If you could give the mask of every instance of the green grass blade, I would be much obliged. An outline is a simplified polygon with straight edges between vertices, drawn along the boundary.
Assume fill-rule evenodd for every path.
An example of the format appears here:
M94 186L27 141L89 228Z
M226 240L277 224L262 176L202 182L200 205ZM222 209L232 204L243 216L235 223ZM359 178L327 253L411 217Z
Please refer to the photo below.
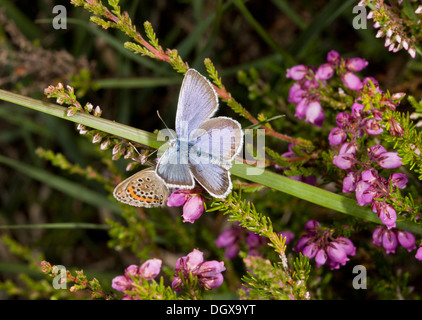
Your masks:
M100 130L120 137L156 148L160 147L164 143L157 140L155 134L111 121L106 119L96 117L83 113L78 113L75 115L70 117L66 115L67 109L58 105L45 102L3 90L0 90L0 99L35 110L63 119L77 123L80 123L88 127Z
M161 78L113 78L94 80L93 85L96 89L113 88L143 88L152 87L165 86L180 83L181 80L180 77L174 77L172 78L165 77Z

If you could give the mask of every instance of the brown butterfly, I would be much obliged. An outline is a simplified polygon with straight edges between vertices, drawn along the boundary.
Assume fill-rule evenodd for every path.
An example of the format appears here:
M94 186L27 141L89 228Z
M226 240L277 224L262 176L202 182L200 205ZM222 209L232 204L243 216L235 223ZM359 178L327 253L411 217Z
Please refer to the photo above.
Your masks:
M156 207L165 206L166 204L169 193L169 189L167 187L156 175L154 167L150 167L136 173L123 181L115 187L113 194L116 199L121 202L132 206L149 208Z

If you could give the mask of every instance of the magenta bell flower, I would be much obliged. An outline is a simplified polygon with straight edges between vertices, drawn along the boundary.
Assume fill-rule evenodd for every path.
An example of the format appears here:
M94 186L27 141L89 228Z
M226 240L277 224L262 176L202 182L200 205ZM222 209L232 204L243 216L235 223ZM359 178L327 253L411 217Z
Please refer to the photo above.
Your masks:
M337 51L333 50L331 50L327 55L327 61L332 63L333 64L337 64L339 63L341 58L339 53Z
M335 69L331 63L325 63L318 68L315 74L315 78L319 80L327 80L331 78L334 74L335 73Z
M408 181L408 180L405 174L399 173L393 173L390 177L388 181L392 183L392 185L401 189L405 188Z
M390 230L386 230L383 234L382 239L382 244L385 249L387 254L392 253L394 254L396 249L398 245L397 237L395 233L394 232Z
M397 232L397 238L400 245L408 250L408 252L410 252L415 249L416 249L415 241L415 237L414 236L411 232L399 230Z
M360 90L363 88L363 84L359 77L354 74L351 72L347 72L341 76L341 79L344 85L348 88L352 90Z
M147 280L151 280L153 279L160 273L161 269L162 261L159 259L154 258L147 261L143 264L141 266L139 269L139 273L143 278Z
M186 256L178 259L176 265L175 271L176 271L172 284L173 289L177 292L182 292L183 282L180 277L180 272L186 280L190 274L198 277L198 283L202 285L207 290L218 287L222 284L223 280L222 272L226 270L223 262L219 262L215 260L211 261L204 261L203 254L200 250L195 249Z
M349 172L345 177L343 180L343 187L342 192L350 194L351 192L355 191L356 187L356 176L354 172Z
M334 164L341 169L346 170L350 169L354 166L355 160L355 155L351 153L343 153L345 154L340 154L336 156L334 156L333 161Z
M377 162L382 168L388 169L397 168L401 166L402 164L401 159L396 152L385 152L378 157Z
M123 292L132 290L135 282L140 282L144 279L147 280L151 280L159 274L161 270L162 260L154 258L146 261L143 265L139 267L136 265L131 265L126 268L124 275L116 277L112 279L112 288L118 291ZM125 294L122 299L133 299L132 295Z
M325 115L321 105L319 101L313 101L308 104L308 105L305 112L305 121L316 125L320 127L321 127L324 121L325 117Z
M196 188L191 190L183 189L179 189L175 191L168 197L167 202L167 206L172 207L183 206L183 222L188 222L192 223L201 216L204 210L204 199L199 192L200 192L200 188Z
M342 265L344 265L349 260L348 256L355 256L356 248L350 240L341 236L335 239L332 236L332 230L322 228L319 222L315 220L310 220L305 225L305 229L306 235L300 238L293 250L298 253L300 252L304 255L308 256L310 259L314 258L318 268L325 264L327 264L332 269L337 269Z
M365 68L368 64L369 63L365 60L361 58L357 57L353 58L346 59L346 66L347 70L354 72L356 72L360 71Z
M397 226L396 225L397 215L395 210L391 205L384 203L383 202L380 206L378 213L379 217L385 226L389 229L390 229Z
M328 256L328 258L330 258L332 262L337 263L341 265L345 265L347 261L351 259L347 258L347 255L345 249L340 245L334 241L328 245L328 247L326 251Z
M420 247L419 247L415 256L416 259L420 261L422 261L422 246Z
M286 77L295 80L301 80L306 76L308 69L305 65L297 65L289 69L287 69L286 73Z
M336 127L329 133L328 139L330 145L339 145L343 143L346 139L347 138L347 134L342 128Z

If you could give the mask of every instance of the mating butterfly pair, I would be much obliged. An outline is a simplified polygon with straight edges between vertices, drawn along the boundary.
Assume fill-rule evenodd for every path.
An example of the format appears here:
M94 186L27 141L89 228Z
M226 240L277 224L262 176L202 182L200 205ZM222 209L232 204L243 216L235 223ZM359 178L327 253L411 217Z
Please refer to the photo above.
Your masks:
M232 186L229 170L235 157L240 153L243 143L243 135L240 124L236 121L227 117L212 117L218 109L218 96L210 82L194 69L189 69L185 75L179 96L176 117L176 136L168 141L169 147L159 159L155 168L147 168L133 175L122 182L114 189L114 197L121 202L134 206L147 208L165 205L169 192L169 188L191 189L195 188L195 180L212 196L218 198L224 198L230 193Z

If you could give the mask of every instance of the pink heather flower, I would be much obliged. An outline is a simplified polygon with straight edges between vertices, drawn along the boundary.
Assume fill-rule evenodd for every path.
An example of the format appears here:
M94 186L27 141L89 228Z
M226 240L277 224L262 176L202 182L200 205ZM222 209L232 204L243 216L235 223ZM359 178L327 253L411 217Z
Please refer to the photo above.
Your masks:
M187 200L183 207L183 222L188 222L192 223L201 216L204 210L204 198L200 195L196 195Z
M302 89L300 84L299 83L295 83L290 87L289 91L288 102L293 103L298 103L303 100L303 98L305 91Z
M376 170L372 168L373 169L363 171L361 174L361 176L362 180L369 183L373 183L379 178Z
M355 162L355 155L351 153L344 153L333 157L333 164L334 164L341 169L346 170L350 169L354 166Z
M203 286L204 288L208 290L219 287L223 283L224 279L222 274L220 273L212 277L204 277L199 281Z
M331 261L343 265L345 265L346 262L350 260L347 256L345 249L339 244L337 242L333 241L328 245L327 251L327 254Z
M112 279L112 288L118 291L123 292L132 288L132 283L133 283L132 279L126 276L118 276Z
M377 163L383 168L388 169L397 168L401 166L402 164L401 159L396 152L386 152L378 156Z
M302 251L303 248L307 245L308 241L311 241L312 237L310 236L304 236L299 239L294 248L294 251L298 253Z
M321 225L318 221L314 220L310 220L306 222L304 226L305 230L305 232L309 235L314 235L318 233L317 228L320 228L321 226Z
M415 258L419 260L420 261L422 261L422 246L420 247L419 247L415 256Z
M345 251L346 255L350 256L354 256L356 252L356 248L353 244L351 240L342 236L340 236L340 237L333 241L339 244Z
M408 252L410 252L415 249L416 249L415 241L415 237L414 236L411 232L399 230L397 232L397 238L400 245L408 250Z
M335 69L331 63L324 63L326 64L322 64L317 70L315 74L315 78L318 80L327 80L329 79L334 75Z
M352 143L347 142L343 144L339 151L339 154L356 154L356 146Z
M349 172L345 177L343 180L343 187L342 192L350 194L351 192L355 191L356 187L356 177L354 172Z
M310 260L311 259L314 258L317 253L319 248L318 247L315 243L311 243L307 245L301 250L301 251L303 255L308 256Z
M182 292L183 282L180 277L181 272L184 278L188 278L190 273L198 278L198 283L202 285L207 290L217 287L221 285L223 281L223 277L221 273L226 270L223 262L219 262L215 260L211 261L204 261L202 252L196 249L195 249L185 257L179 258L176 264L176 268L175 269L176 273L173 279L172 284L173 289L177 292Z
M183 189L179 189L175 191L168 197L167 202L167 206L172 207L183 206L183 222L188 222L192 223L202 215L204 208L204 198L200 195L198 187L191 190Z
M246 240L247 244L249 248L248 253L248 255L256 256L259 255L258 250L265 242L265 238L262 237L252 232L249 232L247 237Z
M345 141L347 137L347 135L345 131L342 128L336 127L329 133L328 139L330 145L339 145Z
M395 250L398 245L397 237L395 233L394 232L390 230L385 230L382 237L382 244L383 246L386 250L387 254L391 253L395 254Z
M325 250L323 249L319 249L315 256L315 261L317 265L318 268L325 264L328 258L328 256Z
M305 228L307 235L300 238L293 250L298 253L300 252L310 258L314 258L318 268L326 263L331 269L337 269L342 265L343 265L349 260L348 255L352 256L355 254L356 248L350 240L341 236L333 240L331 229L320 228L320 223L315 220L311 220L306 223Z
M304 65L297 65L289 69L287 69L286 73L286 77L295 80L302 80L305 76L307 74L308 68Z
M405 174L399 173L393 173L390 177L388 181L392 183L392 185L401 189L405 188L408 181L408 180Z
M325 117L324 111L323 110L319 101L311 101L313 102L309 103L306 109L305 115L306 115L305 121L316 125L320 127L321 127L324 121Z
M375 145L371 147L370 148L369 154L372 159L376 159L382 154L387 152L385 148L381 145Z
M179 189L175 191L168 197L167 201L167 205L170 207L176 207L184 205L188 198L189 198L189 193L187 192L188 191L183 189Z
M203 256L203 252L200 251L196 249L195 249L185 257L180 258L177 262L176 267L182 263L183 263L185 270L191 272L195 271L204 260Z
M334 64L338 64L340 61L340 55L337 51L331 50L327 55L327 61L332 63Z
M376 227L372 235L373 243L378 246L381 246L382 244L382 238L385 228L383 226L380 226Z
M374 189L372 185L362 180L357 183L355 195L358 203L358 205L363 206L367 204L372 203L373 199L375 196Z
M308 103L306 99L304 99L300 101L296 106L295 112L295 116L300 119L304 119L303 118L306 114L307 106L308 108Z
M341 76L341 79L344 85L348 88L352 90L361 90L363 87L363 85L361 81L358 76L357 76L351 72L347 72Z
M235 243L237 237L236 235L236 231L234 227L232 227L227 229L221 233L215 242L218 248L219 247L227 247Z
M336 122L339 127L343 128L350 125L350 123L351 117L349 113L343 112L341 112L337 114L336 118Z
M379 211L378 210L379 217L385 226L389 229L390 229L397 226L396 225L397 215L395 210L391 205L384 203L383 202L380 206Z
M363 105L359 103L354 103L352 106L352 114L355 119L361 118L363 117L362 112L363 114L364 105Z
M224 267L224 262L219 262L215 260L211 260L213 261L206 261L201 264L197 272L197 274L199 274L203 277L212 277L226 270L225 265Z
M154 258L154 259L147 260L139 269L139 273L143 278L147 280L151 280L157 276L160 273L161 269L162 261L159 259Z
M365 60L361 58L357 57L353 58L346 59L346 67L348 71L350 71L355 72L360 71L365 68L368 64L369 63Z
M380 124L377 120L373 119L368 119L370 120L366 121L365 128L365 132L370 135L377 135L382 133L383 131Z

